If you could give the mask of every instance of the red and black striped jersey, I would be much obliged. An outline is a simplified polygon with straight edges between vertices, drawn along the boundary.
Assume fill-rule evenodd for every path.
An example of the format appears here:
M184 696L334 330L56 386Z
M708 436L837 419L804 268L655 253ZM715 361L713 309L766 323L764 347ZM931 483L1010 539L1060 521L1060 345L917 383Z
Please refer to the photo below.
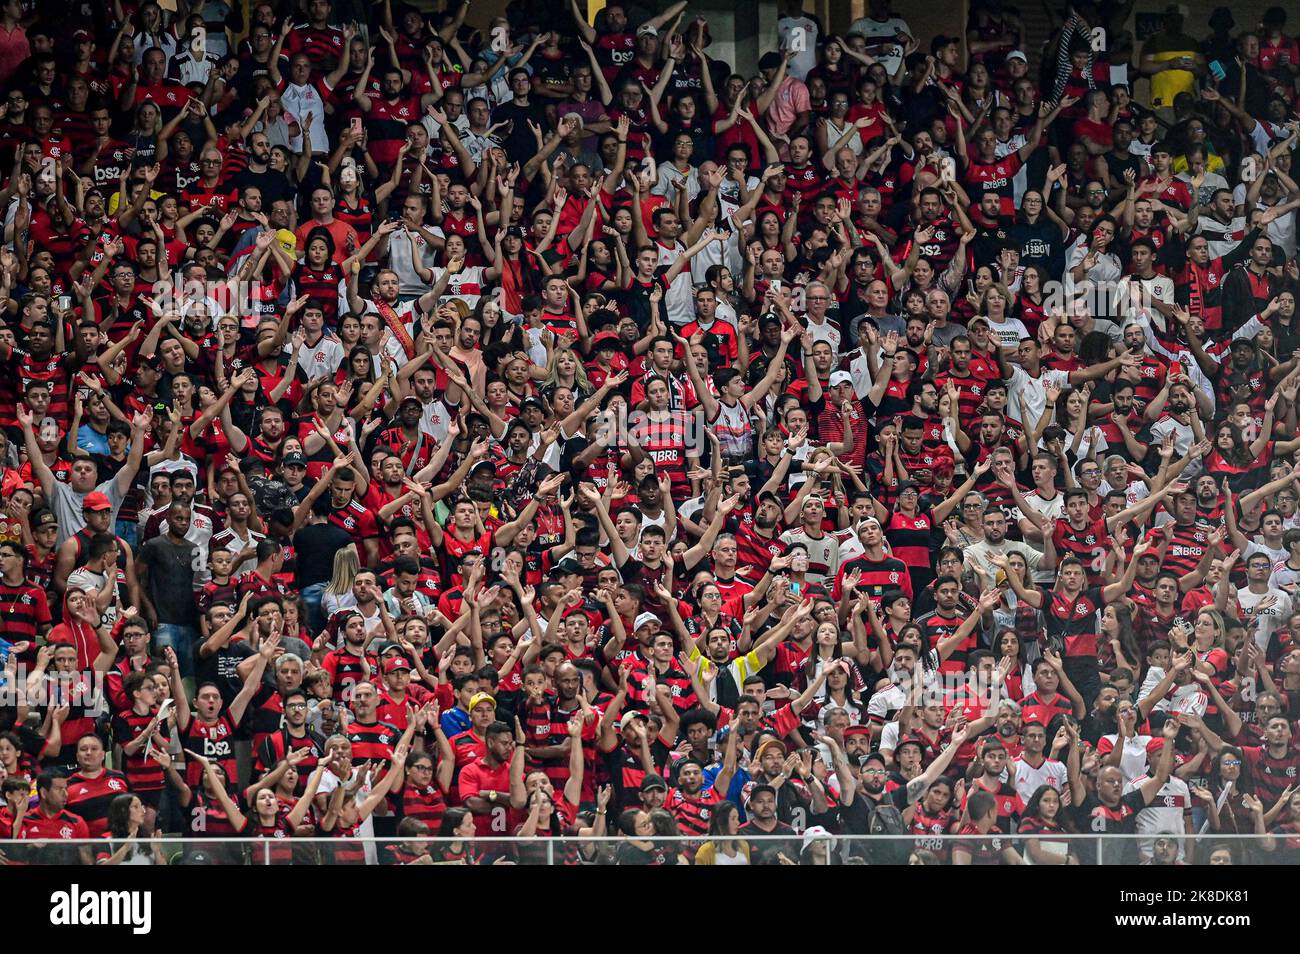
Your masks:
M929 513L918 513L912 516L896 510L891 513L889 520L884 529L886 538L889 542L892 554L910 568L929 569L931 565L930 546L933 527Z
M1059 558L1068 554L1077 558L1083 564L1089 586L1098 586L1102 581L1102 575L1110 549L1110 538L1104 522L1099 520L1089 522L1083 529L1076 528L1064 517L1057 520L1053 532L1053 544Z
M836 577L832 595L838 600L842 590L842 581L847 574L857 571L861 575L856 589L859 592L867 592L877 604L886 591L901 589L910 599L913 595L912 583L907 566L901 560L888 556L876 561L865 554L842 564Z
M319 301L324 315L324 321L327 328L335 327L338 315L338 306L339 284L343 277L341 268L330 261L323 269L311 269L304 263L297 264L291 275L298 297L305 296Z
M394 749L401 736L401 732L388 723L377 721L370 723L355 721L347 726L347 737L352 746L352 765L368 765L377 768L386 768L390 763Z
M978 409L984 402L988 380L975 374L973 368L968 368L967 374L961 375L952 370L936 375L934 382L941 394L951 382L958 390L958 417L964 429L975 419Z
M943 615L936 610L916 620L917 625L921 627L927 649L936 649L940 642L954 635L966 618L960 615L949 617ZM968 654L978 648L978 633L974 630L939 666L939 672L961 672L965 670Z
M1171 537L1168 542L1161 568L1182 575L1188 574L1196 568L1203 556L1208 543L1210 527L1198 521L1191 524L1185 525L1174 523ZM1160 543L1159 535L1160 531L1153 531L1151 535L1154 542Z
M3 614L0 633L8 642L34 641L38 634L38 629L48 626L52 620L44 590L25 582L13 587L0 580L0 610Z
M124 754L124 770L129 786L134 793L160 791L164 786L164 770L158 761L148 756L150 745L147 740L134 755ZM112 732L115 742L121 746L125 746L141 734L152 720L157 708L143 715L131 710L115 715L112 720ZM165 740L170 737L169 725L164 720L156 729Z
M345 704L350 703L353 690L357 684L365 680L365 673L362 664L362 657L350 652L345 648L339 648L326 654L322 662L322 667L330 674L334 699ZM371 673L378 673L378 660L371 654L366 654Z
M1048 638L1059 637L1064 643L1063 657L1096 657L1100 624L1098 614L1104 604L1101 587L1088 587L1072 600L1063 593L1041 587L1043 599L1042 613Z
M200 754L223 769L231 785L237 786L239 781L236 760L232 745L236 727L225 711L219 713L215 724L206 724L195 714L182 736L182 745L185 750ZM201 782L204 767L196 760L187 760L185 775L186 784L195 789Z
M711 788L688 797L681 789L670 789L664 803L664 808L670 812L676 820L682 835L707 835L714 806L721 804L725 799Z
M418 789L407 781L396 796L390 795L389 802L394 814L401 818L413 818L425 823L431 831L436 832L448 806L447 795L439 787L436 781Z
M128 792L128 783L125 775L119 771L104 769L94 778L80 772L74 773L68 777L68 810L82 817L89 829L92 837L98 837L107 831L107 817L109 805L117 796Z

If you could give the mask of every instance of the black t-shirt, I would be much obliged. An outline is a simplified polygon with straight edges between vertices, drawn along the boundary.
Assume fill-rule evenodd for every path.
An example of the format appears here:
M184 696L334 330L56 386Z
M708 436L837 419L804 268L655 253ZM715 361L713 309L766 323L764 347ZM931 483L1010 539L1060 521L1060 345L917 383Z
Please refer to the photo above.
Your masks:
M308 586L328 582L332 577L335 553L352 543L351 534L331 522L317 524L310 524L300 529L292 538L296 557L295 588L300 591Z
M1119 803L1113 807L1106 806L1093 794L1088 794L1082 804L1072 807L1077 829L1082 833L1131 835L1136 833L1137 814L1149 804L1140 789L1122 795ZM1101 852L1101 860L1106 864L1137 863L1137 843L1135 839L1119 839L1103 847L1099 839L1080 851L1080 858L1088 863L1097 863L1097 853Z

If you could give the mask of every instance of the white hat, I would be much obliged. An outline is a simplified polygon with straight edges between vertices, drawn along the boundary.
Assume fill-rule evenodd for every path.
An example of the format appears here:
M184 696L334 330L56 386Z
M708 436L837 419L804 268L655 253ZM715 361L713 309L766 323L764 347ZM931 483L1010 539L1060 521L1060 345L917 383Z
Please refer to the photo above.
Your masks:
M835 843L835 839L825 827L817 825L809 827L804 831L801 852L807 850L814 841L821 840L829 841L828 851L834 851Z
M1014 59L1018 59L1027 63L1027 56L1022 50L1012 50L1005 56L1005 61L1010 61Z
M639 629L643 626L652 623L659 622L658 616L650 612L643 612L636 617L634 624L634 631Z
M829 386L834 387L844 384L853 384L853 379L849 372L842 370L837 370L830 375L829 380Z

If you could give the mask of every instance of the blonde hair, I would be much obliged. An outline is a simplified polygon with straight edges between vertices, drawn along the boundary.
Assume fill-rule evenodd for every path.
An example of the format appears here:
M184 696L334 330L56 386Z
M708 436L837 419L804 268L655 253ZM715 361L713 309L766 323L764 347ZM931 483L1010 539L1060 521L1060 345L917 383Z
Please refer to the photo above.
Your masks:
M324 591L339 596L349 592L360 569L359 557L354 547L348 546L336 552L334 558L332 576Z

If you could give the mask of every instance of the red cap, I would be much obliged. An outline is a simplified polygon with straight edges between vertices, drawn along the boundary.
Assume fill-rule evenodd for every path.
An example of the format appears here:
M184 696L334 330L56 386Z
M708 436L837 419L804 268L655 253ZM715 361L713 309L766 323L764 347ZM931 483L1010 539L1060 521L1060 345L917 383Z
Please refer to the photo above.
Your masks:
M399 669L411 670L412 666L404 656L394 656L384 661L383 672L387 674Z
M104 493L97 491L92 491L83 498L82 509L88 511L104 511L112 509L112 505L109 499Z

